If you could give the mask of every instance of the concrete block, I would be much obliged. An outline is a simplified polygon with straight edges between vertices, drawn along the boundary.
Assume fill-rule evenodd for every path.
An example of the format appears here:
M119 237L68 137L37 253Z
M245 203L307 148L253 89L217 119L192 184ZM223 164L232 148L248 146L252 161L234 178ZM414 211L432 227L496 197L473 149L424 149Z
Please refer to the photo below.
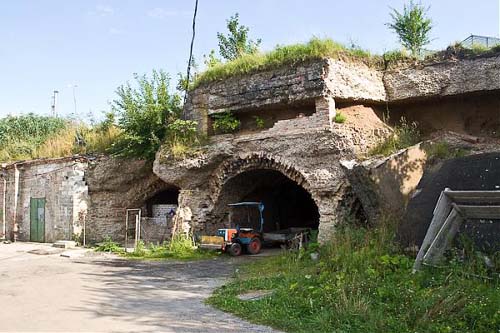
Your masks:
M75 241L59 240L61 241L56 241L53 245L53 247L68 249L77 247L76 246L76 242Z

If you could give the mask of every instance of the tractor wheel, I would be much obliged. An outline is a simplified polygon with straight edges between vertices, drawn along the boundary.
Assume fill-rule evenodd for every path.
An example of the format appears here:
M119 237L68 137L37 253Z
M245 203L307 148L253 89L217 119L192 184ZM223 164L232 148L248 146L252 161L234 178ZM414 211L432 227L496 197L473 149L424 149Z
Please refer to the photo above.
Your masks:
M254 255L259 253L261 249L262 246L261 241L259 238L252 238L250 242L247 246L246 248L247 248L248 253Z
M232 256L240 256L242 253L242 249L241 244L238 243L234 243L230 245L229 250L229 254Z

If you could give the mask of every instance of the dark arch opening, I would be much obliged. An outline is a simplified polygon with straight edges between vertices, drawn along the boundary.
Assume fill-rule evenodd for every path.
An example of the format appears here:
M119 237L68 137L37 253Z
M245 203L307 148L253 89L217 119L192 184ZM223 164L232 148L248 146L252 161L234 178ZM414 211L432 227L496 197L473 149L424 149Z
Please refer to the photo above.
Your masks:
M153 196L146 200L146 206L147 216L153 216L153 206L164 205L178 205L179 189L174 187L171 187L160 191Z
M227 219L227 213L229 210L226 204L244 201L256 201L263 202L265 206L263 215L265 220L264 227L264 231L266 232L294 227L306 227L317 229L319 225L319 213L318 208L310 193L306 191L303 187L290 179L279 171L262 169L243 172L227 181L222 190L219 204L225 207L218 206L226 212L224 219ZM256 220L253 216L252 221Z

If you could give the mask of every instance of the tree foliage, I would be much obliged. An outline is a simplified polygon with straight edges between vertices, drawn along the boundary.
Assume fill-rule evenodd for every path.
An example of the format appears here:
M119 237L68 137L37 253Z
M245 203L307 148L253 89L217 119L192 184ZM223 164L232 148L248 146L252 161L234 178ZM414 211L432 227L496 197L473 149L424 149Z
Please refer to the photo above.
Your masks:
M235 15L230 17L227 21L227 28L230 32L226 35L221 33L217 33L219 52L223 58L230 61L238 58L245 54L252 54L257 52L261 42L261 38L256 41L251 40L248 35L249 28L239 23L239 15L237 12ZM213 58L208 61L213 62Z
M416 3L412 0L409 3L404 5L403 12L401 12L393 8L391 14L392 22L386 25L397 34L401 43L405 48L409 49L414 57L420 56L423 46L424 46L430 43L430 32L432 28L432 20L427 17L428 9L424 7L421 3Z
M128 83L119 87L116 92L119 97L112 102L112 112L116 113L118 125L123 131L119 139L114 145L113 149L114 153L121 156L153 159L161 144L167 135L167 126L179 118L182 110L180 95L170 92L170 77L163 71L153 71L151 76L133 74L136 82L135 87Z

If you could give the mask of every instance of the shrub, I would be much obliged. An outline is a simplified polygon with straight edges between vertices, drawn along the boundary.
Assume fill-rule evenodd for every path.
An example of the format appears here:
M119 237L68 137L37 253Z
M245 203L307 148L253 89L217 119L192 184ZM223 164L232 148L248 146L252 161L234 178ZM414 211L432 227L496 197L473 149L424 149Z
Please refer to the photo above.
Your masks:
M265 122L263 118L262 120L262 118L258 116L254 116L255 124L258 129L262 129L265 128Z
M406 50L402 49L403 50L398 50L388 51L383 54L384 66L385 69L389 69L394 67L398 67L401 64L412 62L415 62L417 59L406 52Z
M233 133L238 130L241 124L240 120L239 120L229 111L227 111L222 113L213 115L213 120L214 118L213 124L213 128L215 133L222 134Z
M168 135L168 139L172 142L177 142L189 145L193 145L200 141L199 140L197 129L198 124L196 121L188 120L177 119L168 125L167 124Z
M197 146L201 144L202 139L198 133L197 126L198 125L196 121L178 119L167 126L168 136L163 148L163 152L171 155L175 159L182 159L194 153Z
M421 135L416 122L408 123L403 116L398 125L395 126L392 135L385 139L375 146L370 150L369 155L379 155L388 156L402 149L409 147L418 143L421 139Z
M335 123L340 123L340 124L345 122L347 118L346 117L346 116L339 112L337 112L334 119Z
M117 243L112 240L109 236L106 236L102 242L95 248L96 251L103 252L107 252L116 253L121 254L119 253L124 253L124 249Z
M133 74L137 85L133 87L130 82L117 88L118 98L112 102L112 112L117 115L118 126L122 131L112 149L114 154L120 156L153 159L156 153L167 136L167 126L179 118L182 110L181 105L181 99L179 95L170 93L170 77L165 72L154 70L151 76Z

